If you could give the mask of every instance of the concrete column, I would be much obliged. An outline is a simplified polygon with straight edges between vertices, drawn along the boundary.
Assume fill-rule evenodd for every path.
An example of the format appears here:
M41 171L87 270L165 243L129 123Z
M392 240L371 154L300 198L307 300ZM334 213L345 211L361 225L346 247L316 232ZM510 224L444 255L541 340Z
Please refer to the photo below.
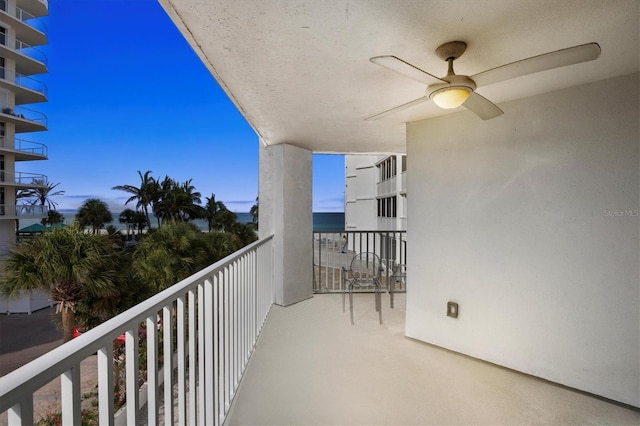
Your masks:
M259 158L260 177L259 186L259 238L274 234L274 276L276 288L275 302L284 307L312 297L313 272L312 231L312 162L311 151L286 144L267 146L261 143Z

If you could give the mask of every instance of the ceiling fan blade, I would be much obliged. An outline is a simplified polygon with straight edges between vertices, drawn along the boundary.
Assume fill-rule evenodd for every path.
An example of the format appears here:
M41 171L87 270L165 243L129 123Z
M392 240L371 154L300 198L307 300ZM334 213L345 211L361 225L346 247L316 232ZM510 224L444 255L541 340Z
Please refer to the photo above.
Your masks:
M429 96L424 96L409 102L383 112L365 118L364 121L370 121L377 120L397 112L419 104L425 102L429 100Z
M462 106L466 107L468 109L478 115L481 119L486 120L491 119L503 114L503 111L497 106L490 101L478 94L474 92L472 92Z
M394 56L378 56L370 58L370 61L396 72L427 85L447 82L416 67L401 59Z
M596 42L576 46L547 53L514 62L481 72L470 77L472 78L479 87L525 75L551 69L570 65L597 59L601 51L600 47Z

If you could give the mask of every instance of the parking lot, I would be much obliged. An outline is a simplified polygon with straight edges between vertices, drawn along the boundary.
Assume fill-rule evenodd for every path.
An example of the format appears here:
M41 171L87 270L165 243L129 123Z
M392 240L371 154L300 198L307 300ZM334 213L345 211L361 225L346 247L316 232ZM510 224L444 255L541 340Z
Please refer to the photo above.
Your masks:
M0 315L0 376L3 376L58 346L62 344L62 331L57 329L51 321L51 317L55 312L55 308L45 308L30 314L4 314Z

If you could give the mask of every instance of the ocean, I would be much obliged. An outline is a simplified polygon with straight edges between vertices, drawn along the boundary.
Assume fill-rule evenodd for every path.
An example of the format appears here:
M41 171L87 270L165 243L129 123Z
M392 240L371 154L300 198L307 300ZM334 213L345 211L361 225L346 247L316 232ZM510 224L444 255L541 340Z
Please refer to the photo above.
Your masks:
M344 212L313 212L313 230L322 232L333 231L339 232L344 231ZM252 217L250 213L244 212L236 212L238 222L243 223L252 223ZM126 225L118 222L119 212L112 213L113 221L108 225L112 225L118 229L126 229ZM61 211L65 219L65 223L69 224L73 222L77 212L73 211ZM35 223L40 223L40 220L20 218L20 229ZM199 219L191 222L204 231L208 230L207 221ZM153 215L151 218L152 227L157 227L157 222Z

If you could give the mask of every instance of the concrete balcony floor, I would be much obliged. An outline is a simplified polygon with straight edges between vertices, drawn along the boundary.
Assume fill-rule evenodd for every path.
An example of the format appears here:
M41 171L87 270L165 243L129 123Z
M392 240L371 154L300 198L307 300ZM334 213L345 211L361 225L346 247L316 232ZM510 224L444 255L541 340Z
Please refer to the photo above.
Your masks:
M640 424L640 412L573 390L408 338L404 336L405 294L396 295L396 309L390 309L388 295L383 296L383 325L378 324L371 294L356 295L355 326L350 325L348 309L343 314L341 295L323 294L289 307L273 306L226 423L232 425L372 425L489 424L493 425L530 424Z

